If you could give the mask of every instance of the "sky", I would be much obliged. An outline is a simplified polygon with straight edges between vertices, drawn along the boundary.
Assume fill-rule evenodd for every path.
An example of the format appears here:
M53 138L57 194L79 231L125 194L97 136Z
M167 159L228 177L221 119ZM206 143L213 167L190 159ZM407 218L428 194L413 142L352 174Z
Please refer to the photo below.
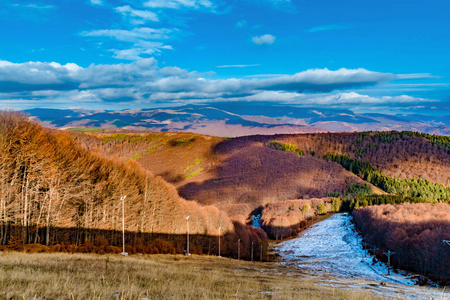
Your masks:
M0 109L56 108L121 109L167 107L189 104L238 101L349 109L357 112L450 115L450 17L450 1L446 0L240 0L35 0L2 0L0 4Z

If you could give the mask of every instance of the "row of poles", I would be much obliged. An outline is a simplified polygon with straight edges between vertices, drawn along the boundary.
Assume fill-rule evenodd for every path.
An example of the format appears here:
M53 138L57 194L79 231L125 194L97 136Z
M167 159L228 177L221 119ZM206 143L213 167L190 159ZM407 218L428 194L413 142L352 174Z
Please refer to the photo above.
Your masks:
M391 263L391 256L396 253L388 249L388 251L387 252L383 252L383 254L387 256L388 260L388 271L387 275L390 275ZM440 248L445 245L450 246L450 240L441 240L443 241L439 244L439 248ZM363 247L364 254L364 258L366 255L366 251L368 244L364 242L361 242L361 243ZM373 249L373 255L376 256L376 250L378 250L379 249L374 246ZM359 242L359 238L360 237L356 236L356 243L358 247ZM365 250L364 248L365 246L366 248Z
M190 255L189 248L189 220L190 216L188 216L186 217L187 227L187 251L187 255ZM220 236L222 227L220 226L219 225L218 232L219 230L218 243L218 257L221 257L221 240ZM238 260L240 260L240 244L241 240L239 238L237 242L238 248ZM253 257L254 247L254 242L252 242L251 251L251 261L254 261ZM260 261L262 261L263 251L263 247L261 244L260 249L261 249L260 254Z
M123 250L121 254L121 255L126 256L129 254L125 251L125 233L124 206L124 202L126 198L126 194L119 199L122 201L122 221L123 243ZM186 218L187 226L187 255L190 255L189 242L189 221L190 217L189 214ZM220 235L222 227L220 225L218 229L219 233L219 243L218 256L221 257L221 242ZM252 241L251 254L251 261L255 261L253 259L254 244ZM238 239L238 261L240 258L240 239ZM261 244L260 261L262 261L263 247Z
M129 254L125 250L125 232L124 209L124 202L126 198L126 195L119 198L122 202L122 218L123 244L123 248L122 255L126 256ZM187 255L190 255L189 246L189 220L190 216L186 216L187 228ZM391 255L396 253L389 250L384 253L388 258L388 275L390 275L390 261ZM220 225L218 229L219 233L219 243L218 256L221 257L220 253L221 247L221 242L220 235L222 227ZM442 240L439 246L445 245L450 246L450 240ZM254 261L253 257L254 251L254 242L252 242L251 251L251 261ZM238 239L238 260L240 260L240 239ZM261 244L260 249L261 249L260 256L260 261L262 261L263 247ZM374 256L376 249L374 245ZM358 245L358 236L356 239Z

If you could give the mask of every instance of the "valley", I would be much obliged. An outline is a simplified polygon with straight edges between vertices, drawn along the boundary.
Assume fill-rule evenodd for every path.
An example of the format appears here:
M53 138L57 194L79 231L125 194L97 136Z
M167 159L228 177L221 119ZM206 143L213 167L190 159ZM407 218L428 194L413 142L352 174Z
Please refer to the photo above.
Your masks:
M417 207L436 207L439 213L423 208L440 228L423 225L419 218L413 232L410 243L396 253L406 254L420 244L424 254L404 265L404 256L398 255L392 264L413 270L444 285L448 283L448 274L442 270L436 278L436 268L442 269L449 257L446 248L439 250L441 264L431 260L424 265L420 262L436 252L435 245L450 238L448 216L446 209L450 198L450 145L448 137L407 131L257 135L229 138L182 132L148 132L112 129L79 128L70 130L50 129L20 113L2 112L0 119L1 146L0 249L4 251L49 252L120 253L122 244L122 213L125 220L126 251L131 255L162 254L181 254L186 250L187 217L189 221L190 253L251 260L257 252L267 261L272 242L294 237L300 232L306 237L309 231L304 231L318 216L344 211L355 214L378 207L401 207L402 202ZM379 271L373 274L370 268L360 268L353 274L329 272L332 268L346 271L339 263L329 263L323 257L315 261L306 272L315 278L326 276L328 281L359 278L369 281L384 280ZM380 238L384 233L376 231L384 226L386 221L374 218L369 222L358 223L356 229L376 237L363 236L364 242L388 252L390 245ZM341 244L320 245L321 238L314 236L305 244L324 249L323 256L341 250L349 255L358 256L359 251ZM341 236L349 234L330 226L329 231ZM298 268L295 258L288 270ZM256 225L252 220L256 215L260 220ZM121 198L125 195L126 199L122 210ZM295 243L296 239L285 243Z
M103 300L215 299L450 300L450 38L450 0L411 1L191 0L1 0L0 5L0 265L0 300L76 299Z

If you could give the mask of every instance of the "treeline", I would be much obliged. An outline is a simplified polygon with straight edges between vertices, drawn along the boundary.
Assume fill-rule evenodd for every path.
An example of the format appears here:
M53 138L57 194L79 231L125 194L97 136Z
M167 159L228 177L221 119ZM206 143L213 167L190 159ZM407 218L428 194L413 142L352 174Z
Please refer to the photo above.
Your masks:
M366 183L362 184L354 183L356 184L351 184L347 185L347 188L341 192L328 192L327 195L329 197L338 198L336 197L342 198L346 197L347 198L352 198L360 196L364 196L373 194L372 187L368 184Z
M381 131L377 132L367 131L365 132L360 132L358 137L356 141L357 144L362 143L365 139L365 138L370 136L376 138L379 142L384 143L392 143L398 140L402 140L406 137L410 137L412 136L417 137L421 137L425 138L434 144L448 148L450 148L450 136L432 135L424 133L409 131L400 131L402 132L394 131Z
M426 276L442 284L450 284L450 246L446 241L450 240L450 205L445 203L431 204L424 203L414 204L404 203L397 205L384 205L361 208L354 211L353 215L356 226L361 231L365 241L370 249L374 246L379 249L376 253L378 258L384 261L388 260L383 253L389 250L395 253L391 258L391 263L393 267L412 271Z
M343 154L335 154L329 153L323 158L329 161L333 161L341 164L344 168L376 186L386 192L399 195L428 199L426 200L450 202L450 188L446 187L442 184L432 183L426 180L420 179L401 179L387 176L374 167L368 162L355 159Z
M121 197L125 195L125 229L129 232L151 234L143 242L152 244L153 237L160 233L169 236L185 235L186 231L186 216L191 215L190 233L213 237L218 235L218 228L222 226L222 234L229 236L230 247L223 243L223 255L230 254L235 242L239 239L248 246L251 242L258 243L268 238L252 231L247 225L234 224L225 213L212 206L202 206L195 202L181 199L173 186L145 171L133 161L125 162L121 159L115 158L108 159L82 148L74 139L64 132L46 129L19 113L9 112L0 112L0 244L15 247L38 243L51 246L63 243L79 246L86 243L95 243L99 229L114 233L106 237L109 245L114 246L120 245L120 233L122 226L122 206ZM243 258L248 253L242 253Z
M359 208L376 205L394 204L409 203L430 203L426 200L421 198L407 196L397 195L389 195L391 194L383 195L379 195L373 194L371 195L366 195L360 196L353 198L346 198L341 201L341 205L340 210L345 211L352 211Z

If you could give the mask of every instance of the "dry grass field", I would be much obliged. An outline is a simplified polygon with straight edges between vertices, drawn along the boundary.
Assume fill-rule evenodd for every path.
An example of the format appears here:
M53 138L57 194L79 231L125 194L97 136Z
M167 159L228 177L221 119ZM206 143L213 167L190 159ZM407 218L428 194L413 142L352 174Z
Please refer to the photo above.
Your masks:
M379 299L368 292L352 292L323 287L307 275L274 262L270 263L250 262L207 256L156 255L123 257L119 255L105 255L53 253L29 254L18 252L0 252L0 299Z

